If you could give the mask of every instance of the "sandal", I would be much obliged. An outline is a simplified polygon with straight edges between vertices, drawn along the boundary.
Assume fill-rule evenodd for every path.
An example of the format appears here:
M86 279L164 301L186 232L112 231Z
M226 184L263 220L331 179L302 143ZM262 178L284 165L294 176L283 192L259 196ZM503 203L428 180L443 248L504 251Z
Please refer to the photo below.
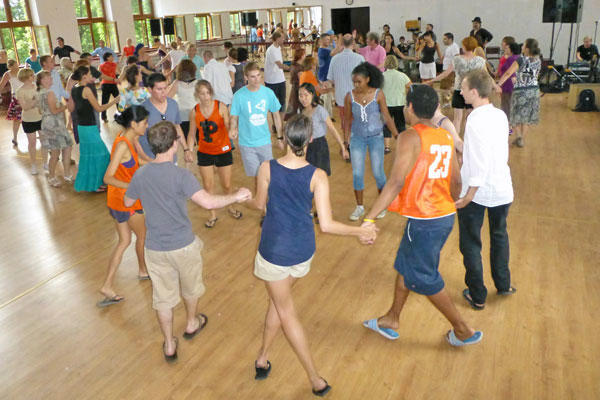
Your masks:
M176 337L173 338L173 339L175 343L175 350L173 354L169 355L166 354L165 349L166 344L164 341L163 346L163 352L165 360L169 363L172 363L176 361L177 359L177 353L178 341Z
M322 397L326 395L331 389L331 387L327 382L326 380L322 378L324 381L326 385L323 389L317 390L313 388L312 391L313 394L317 396Z
M271 364L269 360L267 360L267 367L260 367L258 366L256 360L255 363L255 372L256 372L255 376L255 380L263 380L267 378L271 370Z
M208 228L213 228L215 225L218 219L217 217L214 218L209 220L205 223L205 227Z
M516 288L511 286L508 290L504 291L503 289L502 291L500 290L497 291L497 294L502 296L506 296L514 294L517 290Z
M184 331L183 335L184 339L189 340L190 340L196 336L206 325L208 321L208 319L206 315L202 313L201 313L196 316L199 322L199 325L197 329L193 332L189 333Z
M391 148L389 147L385 147L384 152L384 154L388 154L391 153Z
M238 219L242 218L243 214L238 210L233 208L229 208L228 211L231 216L235 219Z
M473 309L478 310L482 310L485 308L485 304L479 304L474 302L471 296L468 288L463 290L462 294L463 296Z

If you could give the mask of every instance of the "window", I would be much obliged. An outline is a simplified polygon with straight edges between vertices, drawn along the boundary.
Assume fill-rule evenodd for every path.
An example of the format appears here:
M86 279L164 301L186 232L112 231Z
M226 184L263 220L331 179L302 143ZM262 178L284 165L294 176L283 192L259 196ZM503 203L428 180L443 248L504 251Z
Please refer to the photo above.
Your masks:
M2 48L6 50L9 58L14 59L22 65L28 56L31 48L40 48L45 50L51 47L47 27L36 27L36 31L31 21L31 15L28 2L25 0L0 0L0 44ZM36 32L41 32L45 29L46 37L40 36L36 41Z
M182 40L186 41L187 39L187 33L185 25L184 17L182 16L176 16L174 18L175 32L176 36L178 36L182 38Z
M208 14L201 14L194 17L195 32L195 36L196 40L208 40L212 38L212 17Z
M234 12L236 13L231 13L229 14L230 26L231 35L240 35L241 33L241 22L240 20L241 16L239 12Z
M221 21L221 16L218 14L211 14L212 34L212 38L221 38L222 36Z
M91 52L99 46L99 40L104 41L106 46L111 48L116 51L120 51L120 47L116 30L116 23L106 21L104 5L102 0L74 0L74 5L77 18L79 33L83 52Z
M152 44L152 38L149 19L154 18L153 9L153 5L151 0L131 0L132 11L134 23L134 28L136 35L136 43L143 43L147 46Z

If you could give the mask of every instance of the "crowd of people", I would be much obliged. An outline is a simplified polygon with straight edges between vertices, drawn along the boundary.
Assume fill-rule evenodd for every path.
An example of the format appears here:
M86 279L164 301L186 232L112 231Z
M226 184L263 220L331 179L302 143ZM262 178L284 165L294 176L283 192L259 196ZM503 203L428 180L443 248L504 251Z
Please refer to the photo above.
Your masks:
M164 339L163 352L168 363L176 360L178 344L173 331L174 307L184 298L187 322L183 337L191 341L205 326L209 317L197 311L198 301L206 290L202 277L201 239L193 232L186 205L188 199L210 211L205 228L217 227L219 209L226 208L227 214L238 221L243 215L234 203L245 203L262 214L262 230L253 273L265 283L270 302L266 313L262 343L254 364L257 380L266 379L272 368L268 352L280 327L301 361L315 395L324 396L332 387L318 373L292 299L293 282L309 273L315 250L315 222L323 232L358 237L363 244L372 244L377 238L376 222L390 210L408 218L394 266L397 273L392 306L382 317L365 320L363 326L391 340L398 339L399 317L410 291L426 296L452 325L445 338L453 347L478 343L484 334L472 328L455 308L438 270L440 254L458 216L460 249L466 270L463 297L473 309L484 309L488 291L483 282L481 230L487 208L490 229L492 277L499 296L516 292L510 278L507 215L514 196L508 163L509 135L514 129L516 146L523 147L526 130L539 121L539 93L537 78L541 66L538 42L530 37L521 46L510 35L502 38L503 55L497 72L492 75L480 53L493 38L476 16L471 33L455 44L453 32L443 33L443 50L431 25L411 43L401 37L396 43L387 24L381 37L376 33L323 33L291 23L286 34L282 25L255 26L256 42L272 41L264 54L264 65L248 60L248 50L226 44L227 59L219 62L210 49L199 53L197 45L174 41L167 50L159 40L151 49L128 40L119 63L117 54L103 43L91 54L84 52L72 66L68 61L75 50L60 38L53 56L32 53L24 70L9 59L0 86L10 83L13 97L6 117L13 122L15 146L20 124L27 135L32 174L37 174L36 139L40 137L43 157L48 157L48 183L55 187L74 182L75 191L107 192L107 205L119 238L109 260L98 308L123 302L114 285L115 274L134 233L139 279L152 281L153 304ZM351 163L356 206L348 218L362 225L349 225L333 220L328 181L332 174L328 134L338 143L341 158ZM232 191L233 149L239 151L244 172L255 181L254 194L246 188ZM113 105L118 110L113 120L122 128L109 151L100 135L101 121L108 121ZM379 195L373 204L366 208L363 199L367 153ZM306 38L319 43L292 47L291 64L285 61L285 38ZM453 122L443 114L440 99L452 91ZM71 150L78 143L80 155L75 178L72 173ZM396 147L393 167L386 173L383 159ZM188 169L178 166L196 162L202 185ZM418 61L421 83L412 82L410 71ZM495 107L490 98L501 92L501 109ZM93 55L103 60L97 70L89 61ZM64 167L62 180L56 175L59 159ZM161 62L151 65L153 55L162 55ZM274 159L273 139L281 157ZM224 194L217 194L216 175ZM101 101L95 84L101 82ZM441 81L439 92L432 86Z

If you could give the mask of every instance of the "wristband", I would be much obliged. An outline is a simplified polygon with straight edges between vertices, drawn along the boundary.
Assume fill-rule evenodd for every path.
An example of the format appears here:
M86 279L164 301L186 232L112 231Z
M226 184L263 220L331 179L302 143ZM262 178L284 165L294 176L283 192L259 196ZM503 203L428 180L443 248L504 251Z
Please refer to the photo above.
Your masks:
M366 218L362 220L364 221L363 222L375 223L376 221L372 219L368 219Z

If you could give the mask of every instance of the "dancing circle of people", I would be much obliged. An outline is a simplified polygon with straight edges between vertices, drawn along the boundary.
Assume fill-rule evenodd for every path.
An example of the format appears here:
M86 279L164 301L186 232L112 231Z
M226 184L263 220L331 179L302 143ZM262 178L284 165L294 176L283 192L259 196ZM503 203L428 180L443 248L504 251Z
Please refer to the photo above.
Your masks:
M431 25L418 41L415 56L408 56L408 47L396 47L388 28L380 45L378 34L369 33L362 48L357 43L358 35L322 34L319 48L308 55L305 48L295 48L291 66L282 62L283 30L260 29L257 37L273 39L265 53L264 82L260 64L248 60L248 50L229 48L225 62L218 62L210 49L197 56L197 46L173 42L169 51L159 42L154 50L128 42L121 61L126 64L118 77L116 55L102 44L100 54L104 62L96 69L85 52L73 66L63 57L66 74L54 67L54 57L33 55L29 68L21 69L9 59L0 87L10 82L12 93L7 119L15 121L13 142L16 146L19 121L27 135L32 174L36 175L36 139L40 137L50 185L57 188L63 185L57 174L57 162L62 159L64 183L73 183L76 191L106 192L108 212L114 220L119 240L111 253L98 307L108 307L126 300L114 289L115 274L135 233L139 280L152 282L152 303L164 338L163 351L166 362L177 361L178 342L173 330L174 308L183 297L186 312L185 340L193 340L208 324L208 316L197 311L199 299L206 291L203 279L202 240L194 233L187 209L187 199L210 212L205 228L216 228L219 208L238 221L244 217L236 202L261 214L261 235L254 262L254 275L265 283L269 304L266 312L262 342L254 363L256 381L267 379L272 369L269 349L281 329L301 362L314 394L322 397L332 388L317 370L291 292L295 282L309 273L316 249L315 223L324 233L357 237L364 246L373 245L380 231L376 224L389 210L408 218L394 263L397 272L392 304L386 314L363 321L364 327L390 340L399 340L399 317L410 292L425 295L453 326L444 336L452 347L480 343L484 334L469 325L454 305L439 271L440 253L458 216L460 249L466 270L463 297L474 310L484 310L487 292L483 279L481 232L486 209L489 218L492 277L499 296L510 295L517 290L511 285L507 217L514 196L508 160L510 132L515 129L517 147L523 147L525 129L539 121L539 49L536 39L527 39L521 47L509 36L502 40L505 57L494 80L476 50L491 40L491 34L479 34L481 21L477 16L472 34L462 40L462 54L450 33L444 33L445 57L441 52ZM337 141L342 159L351 163L356 206L349 216L350 221L362 221L360 227L333 220L329 184L332 171L327 134ZM100 121L114 104L118 108L114 121L122 128L109 153L100 135ZM255 180L254 194L247 188L232 189L233 150L239 150L245 174ZM363 195L367 151L379 196L370 207L365 207ZM454 122L444 115L437 91L431 85L442 80L441 97L451 88ZM414 83L399 67L419 60L422 83ZM71 148L78 142L80 158L75 178L71 172ZM396 140L394 165L386 176L384 157L392 151L392 139ZM148 65L151 51L163 54L159 73ZM202 186L191 171L178 165L197 162ZM334 101L341 116L341 134L332 120ZM291 96L286 108L286 71L290 72ZM501 93L501 109L495 108L490 99L494 93ZM436 74L435 54L443 59L443 72ZM99 103L95 80L101 79L102 98ZM283 156L273 158L273 131L276 146ZM459 136L466 113L464 140ZM217 194L216 175L224 193ZM329 47L332 37L336 43L335 51Z

